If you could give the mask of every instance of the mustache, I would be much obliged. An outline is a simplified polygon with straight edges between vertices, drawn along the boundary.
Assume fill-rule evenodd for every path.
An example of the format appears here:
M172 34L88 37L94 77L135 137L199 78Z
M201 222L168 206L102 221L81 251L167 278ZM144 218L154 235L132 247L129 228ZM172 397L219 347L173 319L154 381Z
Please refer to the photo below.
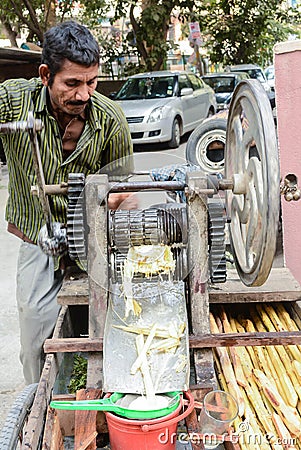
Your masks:
M78 106L83 106L87 105L88 102L78 101L69 101L68 100L67 105Z

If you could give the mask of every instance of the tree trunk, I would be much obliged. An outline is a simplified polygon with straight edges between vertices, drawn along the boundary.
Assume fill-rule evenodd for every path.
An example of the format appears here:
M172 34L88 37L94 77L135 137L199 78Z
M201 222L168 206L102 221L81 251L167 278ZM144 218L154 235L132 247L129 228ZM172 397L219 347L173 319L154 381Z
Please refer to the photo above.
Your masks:
M55 2L52 0L46 0L45 7L46 13L45 22L47 25L47 27L51 27L56 25L56 10L55 12L56 7Z
M10 24L11 23L6 22L4 19L0 18L1 21L3 26L3 30L5 34L10 41L11 46L14 47L18 47L17 41L16 38L17 33L13 30Z

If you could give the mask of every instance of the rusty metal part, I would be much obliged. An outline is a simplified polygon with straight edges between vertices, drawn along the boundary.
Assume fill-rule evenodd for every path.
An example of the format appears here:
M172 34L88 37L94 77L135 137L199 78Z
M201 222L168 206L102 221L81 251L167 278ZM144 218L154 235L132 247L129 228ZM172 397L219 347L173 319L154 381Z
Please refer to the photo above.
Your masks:
M110 193L127 192L139 192L140 190L157 191L161 190L168 191L185 191L186 187L185 183L170 181L157 182L149 181L150 182L144 181L142 182L138 181L133 182L123 182L119 183L115 182L109 183L109 189ZM45 185L45 193L48 195L66 195L68 192L68 184L64 183L54 185ZM203 189L197 192L201 195L211 195L215 193L214 189ZM38 195L38 190L37 186L32 186L32 195ZM225 186L225 179L220 181L222 187L219 188L224 190L223 186ZM233 184L230 180L227 185L228 186Z
M300 199L301 195L300 189L298 187L298 179L296 175L294 174L287 174L280 186L280 191L281 195L283 195L285 200L289 202L292 201L297 201Z
M28 125L26 131L28 132L31 144L32 150L32 154L35 172L37 180L38 194L39 199L41 203L48 233L48 235L51 239L53 236L53 232L51 224L51 212L49 203L47 195L45 193L45 181L39 148L36 131L35 120L32 112L28 112Z
M45 185L44 187L44 191L46 195L67 195L68 193L68 183L65 183L63 182L59 184L49 185ZM36 186L31 186L31 194L37 196L38 194L38 187Z
M3 124L0 125L0 132L2 133L9 134L19 132L26 132L28 133L31 145L33 162L37 183L36 191L40 201L46 225L46 229L43 227L39 234L38 241L43 251L48 255L57 256L65 253L67 248L66 230L62 224L52 223L52 218L51 211L47 195L45 191L45 181L39 148L37 137L37 132L42 130L43 124L41 120L35 119L32 111L29 111L27 121L12 122Z

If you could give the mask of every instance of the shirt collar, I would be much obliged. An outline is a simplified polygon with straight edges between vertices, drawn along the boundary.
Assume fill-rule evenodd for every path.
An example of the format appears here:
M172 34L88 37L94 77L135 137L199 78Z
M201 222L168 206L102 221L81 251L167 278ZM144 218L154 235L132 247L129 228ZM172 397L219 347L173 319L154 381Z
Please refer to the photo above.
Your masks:
M37 112L41 113L43 110L47 110L47 88L44 86L43 86L38 97L36 107L36 112Z

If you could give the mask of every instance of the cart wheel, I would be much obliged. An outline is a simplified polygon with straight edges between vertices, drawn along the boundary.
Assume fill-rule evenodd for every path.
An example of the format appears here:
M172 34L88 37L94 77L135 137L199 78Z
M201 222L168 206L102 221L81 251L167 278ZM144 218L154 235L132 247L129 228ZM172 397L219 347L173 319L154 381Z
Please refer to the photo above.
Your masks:
M0 450L15 450L21 448L23 437L23 432L24 426L30 413L31 408L37 388L38 384L37 383L26 386L23 391L19 394L14 403L7 417L0 435Z

